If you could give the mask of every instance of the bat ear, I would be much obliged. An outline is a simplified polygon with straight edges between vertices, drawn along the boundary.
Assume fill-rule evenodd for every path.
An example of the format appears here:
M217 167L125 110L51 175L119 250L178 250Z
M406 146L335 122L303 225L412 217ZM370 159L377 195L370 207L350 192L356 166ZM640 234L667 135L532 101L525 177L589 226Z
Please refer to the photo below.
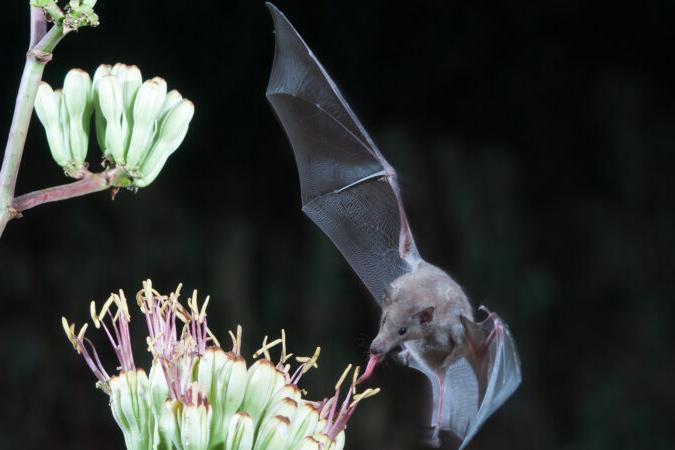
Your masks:
M388 285L384 288L383 301L384 306L388 306L392 304L394 296L395 296L395 291L392 285Z
M420 311L414 315L419 321L420 324L424 326L429 324L433 319L434 311L435 307L431 306Z

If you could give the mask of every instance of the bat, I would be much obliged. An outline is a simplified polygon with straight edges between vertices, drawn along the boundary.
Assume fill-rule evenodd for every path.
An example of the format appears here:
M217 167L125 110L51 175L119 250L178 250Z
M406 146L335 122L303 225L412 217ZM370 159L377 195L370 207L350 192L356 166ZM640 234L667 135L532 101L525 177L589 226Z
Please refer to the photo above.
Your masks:
M431 382L434 406L431 416L432 435L427 444L437 447L441 445L440 430L449 431L461 441L460 450L466 446L486 420L510 397L521 382L520 363L515 343L508 328L498 315L483 308L488 317L479 322L475 321L472 307L462 289L447 273L422 259L416 247L404 208L395 170L385 159L328 74L290 22L274 5L267 3L274 22L275 34L275 53L266 95L290 142L299 172L302 210L332 241L354 270L382 309L380 329L370 348L371 356L363 377L368 377L384 356L399 347L398 359L406 365L422 372Z

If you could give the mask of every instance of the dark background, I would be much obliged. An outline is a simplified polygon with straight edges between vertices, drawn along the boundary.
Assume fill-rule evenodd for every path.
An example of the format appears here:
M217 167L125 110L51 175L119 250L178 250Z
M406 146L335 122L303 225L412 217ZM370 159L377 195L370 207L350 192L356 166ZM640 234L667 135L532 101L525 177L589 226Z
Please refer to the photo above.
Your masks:
M675 447L673 265L675 258L674 158L675 142L674 42L675 6L674 2L544 1L419 1L397 5L390 1L277 1L340 85L385 155L399 171L404 197L420 251L429 260L451 271L477 304L484 303L501 313L516 337L522 358L523 385L487 424L470 446L474 449L667 449ZM57 49L44 78L57 87L71 66L93 71L99 63L127 62L139 65L145 76L160 75L196 104L196 114L186 141L152 185L136 194L124 191L112 202L108 192L37 208L9 224L0 242L0 449L119 449L124 445L102 394L94 389L94 378L66 341L59 322L62 314L79 323L88 319L87 303L121 287L133 294L147 276L166 292L178 282L212 296L210 324L224 342L227 328L244 325L247 356L254 351L263 335L286 327L292 349L305 354L322 345L321 369L307 376L309 392L317 397L328 392L346 362L362 362L377 328L378 308L331 244L299 210L298 181L291 150L264 97L273 51L272 23L261 1L174 2L101 0L97 6L102 26L68 36ZM414 436L423 417L427 385L418 374L391 363L379 369L373 383L383 387L382 395L363 404L348 428L348 449L415 449ZM0 129L7 131L28 39L27 1L6 2L1 37ZM49 156L42 129L33 122L18 183L17 194L67 181ZM138 360L143 362L142 321L134 321ZM98 151L92 144L89 161L97 165ZM111 372L116 362L104 351Z

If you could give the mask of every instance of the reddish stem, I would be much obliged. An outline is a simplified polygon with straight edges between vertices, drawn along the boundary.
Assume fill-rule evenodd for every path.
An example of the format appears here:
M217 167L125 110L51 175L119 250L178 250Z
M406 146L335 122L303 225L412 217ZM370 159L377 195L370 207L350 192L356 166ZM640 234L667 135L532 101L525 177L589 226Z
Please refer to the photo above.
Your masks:
M21 212L45 203L58 201L81 196L92 193L108 189L110 187L109 183L109 179L106 173L88 173L81 179L71 183L52 187L36 191L16 197L15 198L12 206L16 213Z

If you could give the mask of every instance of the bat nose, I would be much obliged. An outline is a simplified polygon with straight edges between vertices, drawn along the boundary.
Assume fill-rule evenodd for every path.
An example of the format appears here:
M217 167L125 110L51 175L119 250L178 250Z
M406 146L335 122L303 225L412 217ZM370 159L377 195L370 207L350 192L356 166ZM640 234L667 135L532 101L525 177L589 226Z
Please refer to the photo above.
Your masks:
M372 344L370 348L370 351L371 355L378 357L384 356L383 355L384 351L383 350L381 347L375 344Z

